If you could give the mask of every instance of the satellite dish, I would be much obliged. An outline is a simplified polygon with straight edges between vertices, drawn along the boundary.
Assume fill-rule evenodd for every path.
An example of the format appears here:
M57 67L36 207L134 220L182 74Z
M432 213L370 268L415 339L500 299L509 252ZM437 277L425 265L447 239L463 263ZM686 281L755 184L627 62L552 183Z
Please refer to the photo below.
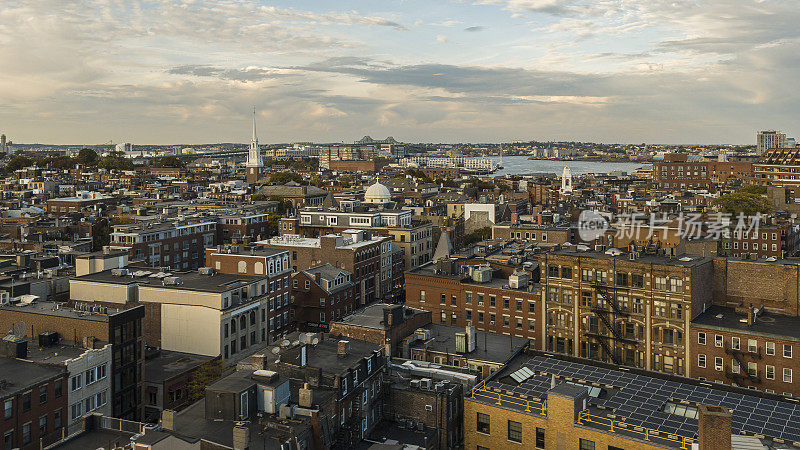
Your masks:
M281 346L284 347L288 347L290 345L290 341L286 339L285 339L281 341Z
M15 336L20 338L24 338L26 333L26 325L23 321L19 321L14 323L12 328L12 332Z
M313 345L317 345L319 342L319 338L315 337L316 338L313 338L311 342L312 344Z
M270 350L275 354L276 354L276 355L280 353L280 348L276 347L274 347Z

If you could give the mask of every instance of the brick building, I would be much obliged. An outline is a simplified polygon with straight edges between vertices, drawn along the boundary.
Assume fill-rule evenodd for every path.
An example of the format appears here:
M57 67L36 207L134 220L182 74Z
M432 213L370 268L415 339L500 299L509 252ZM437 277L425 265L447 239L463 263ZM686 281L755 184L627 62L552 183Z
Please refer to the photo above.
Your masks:
M59 440L67 424L67 389L68 391L67 374L63 367L56 367L32 363L3 355L0 359L0 392L0 404L4 408L0 417L0 443L3 449L17 449L30 450L40 448L40 444L49 445ZM0 346L10 345L8 341L0 343Z
M707 163L698 161L694 162L689 162L686 154L666 154L663 161L657 161L653 163L653 181L659 189L674 190L680 190L696 188L702 188L707 189L711 187L711 180L709 174Z
M463 270L454 259L445 259L406 272L406 306L426 310L432 312L432 323L443 324L464 328L470 321L479 330L531 339L535 348L543 345L540 329L542 325L541 295L535 285L529 283L530 273L523 271L507 274L486 265L463 265Z
M77 343L83 343L86 348L101 348L107 344L111 344L113 358L108 375L112 379L109 400L112 405L112 413L114 417L138 421L142 416L142 403L141 399L144 368L144 341L142 331L142 324L145 311L143 305L125 310L98 307L88 308L82 306L75 308L65 307L52 302L37 302L29 305L12 304L0 306L0 329L10 330L16 322L25 323L26 337L39 339L39 333L50 332L64 339Z
M710 280L713 273L713 263L710 258L686 255L676 259L653 255L621 254L616 248L603 253L584 251L559 251L545 255L539 260L542 266L541 299L547 324L541 328L541 338L546 341L545 349L551 351L681 375L687 375L686 363L689 347L689 321L701 313L712 300Z
M401 305L393 305L382 303L377 303L362 308L340 319L335 320L330 323L330 334L358 339L384 346L387 356L396 357L407 357L407 351L404 352L404 339L417 329L431 323L431 313L420 309L416 309Z
M752 308L732 308L712 306L691 322L690 352L696 356L692 362L691 376L718 383L729 384L796 397L800 396L800 380L795 382L794 373L800 374L797 354L800 350L800 318L773 314Z
M213 218L169 221L158 221L119 225L115 225L111 236L110 247L115 250L123 249L129 252L131 262L140 261L151 267L168 267L178 270L196 269L203 266L204 258L204 248L217 245L217 220Z
M351 273L355 289L356 299L355 308L391 296L393 273L391 240L385 237L374 235L368 231L350 229L337 234L324 235L318 238L311 238L287 234L257 243L265 248L291 252L292 269L296 271L305 270L326 263Z
M321 265L300 271L292 275L291 297L292 301L292 315L300 331L328 331L330 321L342 318L352 311L357 300L351 273L326 263Z

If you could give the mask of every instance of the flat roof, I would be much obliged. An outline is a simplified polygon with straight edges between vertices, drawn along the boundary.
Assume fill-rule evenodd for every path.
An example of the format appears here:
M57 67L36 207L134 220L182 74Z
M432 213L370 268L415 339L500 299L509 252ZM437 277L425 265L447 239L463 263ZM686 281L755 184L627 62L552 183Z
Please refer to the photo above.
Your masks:
M752 325L746 323L747 315L736 312L734 308L712 305L694 319L691 323L716 329L740 331L744 333L774 336L780 338L800 340L800 317L775 314L764 312L759 314Z
M542 413L542 400L546 398L553 382L558 386L565 383L584 388L590 392L587 408L591 414L598 415L627 423L630 427L641 427L658 431L662 435L675 435L691 439L697 439L698 419L694 416L667 412L666 404L678 404L696 406L700 404L724 407L732 411L732 434L758 435L800 443L800 403L793 398L731 386L639 369L627 368L592 360L564 355L528 350L512 359L504 368L495 372L467 400L515 410L524 414L538 415ZM524 399L521 401L503 401L497 406L497 392L504 393L503 399ZM669 446L681 446L677 442L655 440ZM625 434L630 431L618 430L613 431ZM585 422L585 426L600 426ZM651 432L651 439L656 435Z
M416 315L426 313L427 311L394 304L379 303L372 304L355 311L339 320L333 321L335 322L382 330L386 328L383 323L384 317L383 313L384 309L398 306L402 306L404 319L407 320ZM406 314L409 310L413 314Z
M528 343L528 339L514 336L487 332L476 329L476 346L474 351L462 354L456 352L456 333L464 333L466 328L433 323L420 327L431 331L431 339L425 342L418 340L411 344L411 348L425 348L429 351L462 355L469 358L498 363L505 363Z
M128 267L129 274L124 276L113 275L111 271L113 269L72 278L72 280L79 281L127 285L132 284L137 284L142 288L153 288L198 291L220 293L251 284L267 278L267 276L256 276L240 274L227 274L214 271L213 275L202 275L198 271L180 272L170 272L170 276L180 278L182 284L176 285L163 285L161 279L148 276L132 277L129 273L140 271L154 274L158 273L158 269Z
M145 361L145 383L159 383L192 369L208 361L214 359L214 357L202 355L164 350L162 349L159 354Z
M699 255L684 254L671 257L657 255L639 254L641 255L631 262L644 263L648 263L664 265L690 267L698 266L712 261L712 258ZM587 257L603 259L616 259L628 261L629 253L625 251L616 256L608 254L604 252L586 251L578 251L573 248L568 250L557 250L552 252L553 255Z
M4 384L0 384L0 399L2 399L34 386L45 382L65 373L65 368L39 364L32 362L20 360L12 358L0 357L0 380L7 382Z
M109 317L107 314L93 313L85 311L78 311L68 307L64 307L61 303L46 301L34 301L36 302L23 306L19 303L4 305L0 306L0 311L12 311L33 314L39 314L58 317L103 322L107 322ZM112 308L108 310L111 314L118 312Z
M38 363L53 364L63 364L67 361L73 359L78 358L85 353L92 350L78 345L70 341L62 341L58 344L51 347L39 347L38 343L38 339L27 338L28 344L26 360L30 360ZM96 342L101 345L107 345L103 342Z

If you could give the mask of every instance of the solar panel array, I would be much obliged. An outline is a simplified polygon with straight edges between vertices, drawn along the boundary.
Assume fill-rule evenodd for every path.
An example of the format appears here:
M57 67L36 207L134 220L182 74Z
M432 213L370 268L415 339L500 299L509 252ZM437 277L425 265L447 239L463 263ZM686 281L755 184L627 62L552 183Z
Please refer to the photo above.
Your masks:
M518 383L522 383L529 378L535 374L529 367L523 367L511 374L510 377Z
M488 383L490 387L497 387L534 398L543 398L550 388L551 382L549 374L613 386L606 398L590 398L588 403L613 409L616 415L624 417L627 423L667 433L693 437L697 435L697 419L667 413L661 410L670 399L687 401L693 405L702 404L721 406L732 410L732 433L760 434L789 441L800 442L800 405L788 402L772 400L744 394L633 374L625 371L606 369L549 357L535 356L522 366L540 374L524 379L518 386L511 388L496 381Z

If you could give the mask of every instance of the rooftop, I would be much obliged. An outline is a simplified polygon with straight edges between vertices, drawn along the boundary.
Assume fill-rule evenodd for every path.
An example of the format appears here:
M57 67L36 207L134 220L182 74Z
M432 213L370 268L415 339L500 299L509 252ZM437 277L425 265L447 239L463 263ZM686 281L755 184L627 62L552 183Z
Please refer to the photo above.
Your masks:
M747 324L747 315L738 313L732 308L713 305L691 321L696 325L722 329L735 330L748 333L800 340L800 317L774 314L767 312L759 313L752 326Z
M705 263L711 262L712 258L699 255L690 255L686 254L673 257L657 255L641 254L633 261L638 263L668 265L675 266L692 267L699 266ZM555 255L604 259L614 260L612 259L628 260L629 254L623 250L621 254L615 256L604 252L586 251L579 251L575 249L558 250L551 253Z
M367 328L380 329L385 329L384 318L384 309L396 306L391 304L381 303L375 303L355 311L349 315L344 317L340 320L334 321L336 322L359 326ZM403 306L403 318L407 320L416 315L428 313L426 311Z
M463 354L472 359L500 363L505 363L528 344L528 339L507 335L503 335L476 330L476 344L475 351ZM457 354L455 337L457 333L464 333L466 328L433 323L420 327L431 331L431 339L427 341L416 341L410 345L413 349L423 347L429 351L453 354Z
M145 366L145 383L160 383L194 368L215 358L214 357L201 355L164 350L162 348L156 356L146 359Z
M0 380L6 383L0 383L0 400L25 390L32 386L46 382L57 377L61 374L65 374L65 368L37 364L32 362L9 358L4 358L0 357Z
M131 267L128 275L121 276L112 274L113 269L73 278L71 280L125 285L130 284L137 284L142 288L153 288L211 292L216 293L222 293L266 279L266 276L255 276L239 274L230 274L215 272L211 275L204 275L197 271L177 272L166 273L168 277L176 277L180 279L180 284L163 284L164 277L153 277L159 272L155 269L139 269ZM134 276L138 271L142 276Z
M641 427L639 433L647 429L651 440L670 446L678 446L696 439L698 427L697 415L689 409L700 404L718 406L732 410L732 434L759 435L800 444L800 429L795 425L800 419L800 404L795 400L772 394L638 369L630 369L586 359L529 350L514 358L503 368L474 389L469 400L516 410L522 413L536 415L546 414L546 398L553 382L557 386L567 383L589 390L588 407L578 416L588 420L581 422L584 426L602 427L608 432L610 423L614 423L612 431L633 436L635 427Z
M61 303L46 301L37 301L30 304L17 303L0 306L0 311L13 311L32 314L40 314L65 318L104 322L108 321L109 314L97 313L65 307ZM114 315L119 310L111 309L107 309L107 313Z

